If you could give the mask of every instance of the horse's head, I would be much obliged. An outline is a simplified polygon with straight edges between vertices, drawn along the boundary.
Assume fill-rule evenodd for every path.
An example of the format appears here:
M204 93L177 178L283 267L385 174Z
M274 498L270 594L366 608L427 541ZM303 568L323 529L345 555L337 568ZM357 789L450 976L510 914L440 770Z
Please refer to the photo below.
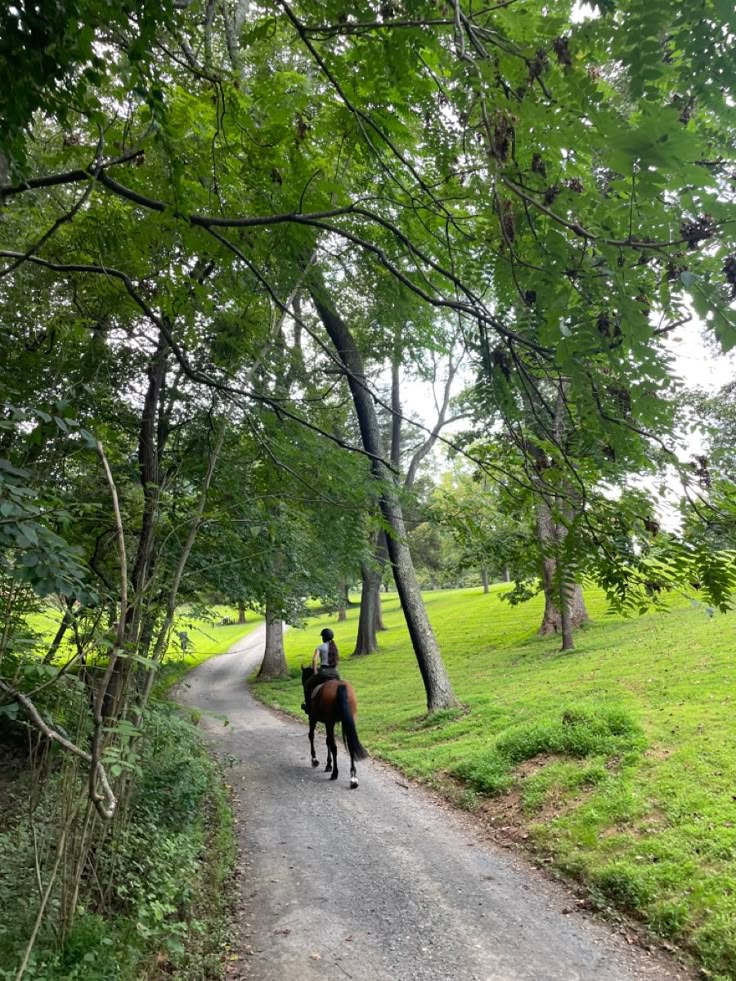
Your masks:
M308 679L314 675L314 670L311 666L307 666L301 665L301 671L302 683L306 682Z

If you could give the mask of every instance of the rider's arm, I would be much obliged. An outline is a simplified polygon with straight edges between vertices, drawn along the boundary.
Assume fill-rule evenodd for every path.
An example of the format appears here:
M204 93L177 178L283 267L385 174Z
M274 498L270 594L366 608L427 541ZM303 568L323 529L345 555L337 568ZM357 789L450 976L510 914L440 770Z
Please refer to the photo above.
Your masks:
M317 647L314 652L312 660L312 667L315 672L317 671L319 666L320 660L320 654L319 647Z

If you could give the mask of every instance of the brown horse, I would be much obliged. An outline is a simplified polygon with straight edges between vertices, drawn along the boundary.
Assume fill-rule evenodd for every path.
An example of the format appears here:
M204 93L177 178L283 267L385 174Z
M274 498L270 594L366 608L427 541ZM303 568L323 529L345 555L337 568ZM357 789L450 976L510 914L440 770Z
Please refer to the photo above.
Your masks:
M309 735L312 766L316 768L319 764L314 747L314 735L317 723L322 722L326 725L327 763L324 772L330 772L332 781L338 779L337 747L334 735L335 724L341 721L343 741L350 756L351 763L350 774L350 788L355 789L358 785L355 760L364 760L368 755L358 737L354 719L357 712L357 703L352 686L347 682L336 680L329 680L314 689L310 702L305 690L305 699L309 707ZM314 675L314 669L302 666L302 686Z

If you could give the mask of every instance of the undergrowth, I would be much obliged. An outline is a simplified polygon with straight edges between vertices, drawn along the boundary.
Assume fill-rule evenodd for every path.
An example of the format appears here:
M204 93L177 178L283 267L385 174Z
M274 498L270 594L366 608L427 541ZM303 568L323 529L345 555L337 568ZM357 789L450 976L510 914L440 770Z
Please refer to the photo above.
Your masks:
M141 981L166 977L192 981L219 977L227 939L228 883L234 861L232 819L219 770L206 751L197 730L170 708L159 705L150 710L142 745L147 748L127 818L116 817L103 844L85 870L72 927L63 939L57 935L54 916L62 901L62 876L54 890L25 977L34 981ZM0 836L0 980L14 981L38 908L33 833L26 809ZM59 805L70 772L61 768L46 779L43 797L33 817L36 839L42 858L53 845ZM28 773L19 773L12 791L13 801L28 795Z

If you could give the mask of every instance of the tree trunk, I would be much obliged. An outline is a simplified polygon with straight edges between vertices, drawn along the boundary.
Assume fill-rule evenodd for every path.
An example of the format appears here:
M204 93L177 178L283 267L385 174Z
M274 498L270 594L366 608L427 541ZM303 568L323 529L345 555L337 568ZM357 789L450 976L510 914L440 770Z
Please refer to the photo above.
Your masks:
M238 600L238 624L246 624L246 618L245 603L243 600Z
M376 632L376 606L380 582L377 578L374 570L366 563L361 563L362 583L360 608L356 644L352 656L362 656L370 654L376 651L378 647Z
M482 565L480 570L483 589L484 594L489 594L489 580L487 568L485 565Z
M135 562L131 575L134 603L130 611L141 619L143 596L153 571L155 533L160 501L160 463L167 434L162 403L166 380L167 361L169 350L167 342L160 334L157 349L150 363L148 371L148 385L141 417L138 446L139 476L144 498L142 522ZM128 638L134 643L137 639L137 630Z
M537 538L542 557L542 575L545 606L542 622L538 633L543 636L560 632L561 628L561 619L556 600L555 576L556 564L554 558L547 556L545 552L556 537L552 514L547 502L540 498L536 506L536 526Z
M555 524L552 513L546 501L540 497L536 506L536 526L537 536L543 558L542 576L545 599L545 607L542 622L538 632L542 636L558 633L563 634L564 649L571 649L572 631L589 620L580 585L567 582L566 587L568 597L569 631L567 638L564 637L563 619L560 609L560 590L556 582L557 562L554 558L545 553L558 538L558 530Z
M545 590L545 608L541 625L538 632L540 636L563 633L563 626L559 600L559 593L555 587L550 590ZM571 628L575 629L588 622L588 616L581 588L577 583L571 589L568 604Z
M505 568L504 566L504 581L508 583L511 581L511 577L509 569L507 565Z
M53 661L64 637L68 629L72 622L73 615L70 607L65 611L56 633L50 646L43 660L43 665L50 665Z
M147 606L146 597L155 565L155 536L160 507L160 464L168 432L168 425L164 405L169 346L160 331L156 349L147 368L148 383L141 413L138 440L139 478L143 494L143 511L134 567L131 576L132 587L125 626L125 641L140 654L143 624L147 622L152 626L150 612L146 615ZM107 717L118 717L132 669L132 663L128 657L116 658L104 699L104 712Z
M376 411L367 383L361 355L350 332L335 310L330 305L324 287L313 275L309 290L317 310L347 372L349 385L354 403L364 449L371 455L373 473L381 483L381 512L390 530L387 540L389 556L397 589L425 689L429 712L458 705L451 686L422 598L406 539L406 534L400 500L391 472L386 463Z
M375 610L375 631L380 632L386 630L382 615L381 592L381 586L383 581L384 569L388 559L388 551L387 538L385 532L379 531L377 537L374 556L376 565L375 594L374 606Z
M402 424L400 389L400 367L399 362L400 352L396 351L392 360L391 410L392 408L391 425L390 458L391 465L398 474L401 462ZM397 339L397 347L399 342Z
M573 630L571 615L571 605L570 584L564 581L560 590L560 614L562 638L562 650L565 651L574 649Z
M288 677L288 672L283 645L283 627L280 610L276 613L269 604L266 610L266 639L264 657L258 675L259 679L269 680Z
M375 605L374 609L375 617L375 628L376 632L383 632L387 629L384 623L382 614L381 591L381 581L379 577L376 588L375 595Z
M339 604L337 610L338 618L337 616L338 622L345 622L347 618L346 608L347 604L347 586L342 580L338 584L338 590Z

